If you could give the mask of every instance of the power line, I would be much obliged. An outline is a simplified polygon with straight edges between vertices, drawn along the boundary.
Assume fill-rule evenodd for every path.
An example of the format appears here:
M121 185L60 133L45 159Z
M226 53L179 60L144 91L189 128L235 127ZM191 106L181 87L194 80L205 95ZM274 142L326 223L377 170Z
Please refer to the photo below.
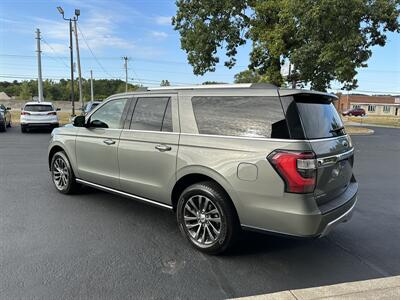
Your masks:
M81 26L77 26L80 33L83 38L85 44L93 57L97 63L103 71L106 74L112 77L112 75L108 72L107 72L103 66L94 54L87 41L86 37L83 33L80 27Z
M52 51L55 55L55 57L59 59L64 65L65 66L69 69L69 67L62 58L57 55L55 50L54 49L43 37L42 35L42 40ZM49 57L55 60L54 57L50 56L47 57Z

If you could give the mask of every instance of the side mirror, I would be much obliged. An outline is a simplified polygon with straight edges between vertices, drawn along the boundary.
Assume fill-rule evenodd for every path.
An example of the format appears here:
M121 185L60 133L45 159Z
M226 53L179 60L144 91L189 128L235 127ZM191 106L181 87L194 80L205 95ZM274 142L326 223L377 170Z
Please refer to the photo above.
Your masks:
M76 127L84 127L86 126L85 117L86 116L76 116L73 121L73 126Z
M56 111L60 111L61 109L60 108L56 108Z
M11 107L7 107L6 110L11 110Z
M99 120L95 120L91 121L88 127L93 128L108 128L108 125L105 123Z

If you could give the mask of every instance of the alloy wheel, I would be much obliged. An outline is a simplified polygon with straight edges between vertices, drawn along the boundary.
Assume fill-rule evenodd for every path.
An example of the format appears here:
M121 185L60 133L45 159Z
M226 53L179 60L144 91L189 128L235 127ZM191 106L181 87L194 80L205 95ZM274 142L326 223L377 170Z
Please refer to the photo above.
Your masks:
M192 241L201 246L209 246L215 243L219 238L221 234L221 228L222 224L220 211L214 202L206 196L200 195L194 195L186 203L183 211L184 225Z
M62 190L66 189L69 183L70 177L69 171L66 163L61 157L57 157L54 161L53 166L53 179L55 186L56 184L57 189Z

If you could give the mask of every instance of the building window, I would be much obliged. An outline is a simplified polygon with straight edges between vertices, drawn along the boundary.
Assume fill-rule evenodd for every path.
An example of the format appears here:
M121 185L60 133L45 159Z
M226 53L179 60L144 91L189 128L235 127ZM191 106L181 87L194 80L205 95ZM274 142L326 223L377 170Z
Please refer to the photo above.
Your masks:
M389 113L390 111L390 106L388 105L384 105L383 108L383 112L385 113Z
M376 106L374 105L368 105L368 111L371 112L375 112Z
M360 107L360 105L353 105L353 109L361 108Z

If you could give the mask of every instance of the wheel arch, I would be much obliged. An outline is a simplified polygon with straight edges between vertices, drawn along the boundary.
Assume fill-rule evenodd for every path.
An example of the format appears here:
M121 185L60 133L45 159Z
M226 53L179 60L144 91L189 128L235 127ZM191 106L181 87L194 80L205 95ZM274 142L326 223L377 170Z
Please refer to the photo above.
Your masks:
M233 189L229 183L224 179L222 175L218 174L214 171L208 170L200 170L197 168L190 171L186 169L181 175L177 177L177 180L172 189L171 194L171 203L175 212L177 205L180 196L185 189L191 185L201 182L208 181L212 182L221 188L222 191L226 194L228 201L230 201L235 211L236 215L239 221L239 213L238 215L239 205L236 195Z
M48 164L49 170L51 167L51 162L53 157L55 153L62 151L66 153L65 149L59 145L57 144L55 145L54 145L50 148L48 156Z
M54 155L56 153L60 151L63 151L66 155L68 159L72 169L75 175L77 176L77 170L74 158L73 156L68 149L68 147L62 143L61 143L58 141L53 141L53 142L49 148L48 153L48 162L49 170L51 167L51 162Z

